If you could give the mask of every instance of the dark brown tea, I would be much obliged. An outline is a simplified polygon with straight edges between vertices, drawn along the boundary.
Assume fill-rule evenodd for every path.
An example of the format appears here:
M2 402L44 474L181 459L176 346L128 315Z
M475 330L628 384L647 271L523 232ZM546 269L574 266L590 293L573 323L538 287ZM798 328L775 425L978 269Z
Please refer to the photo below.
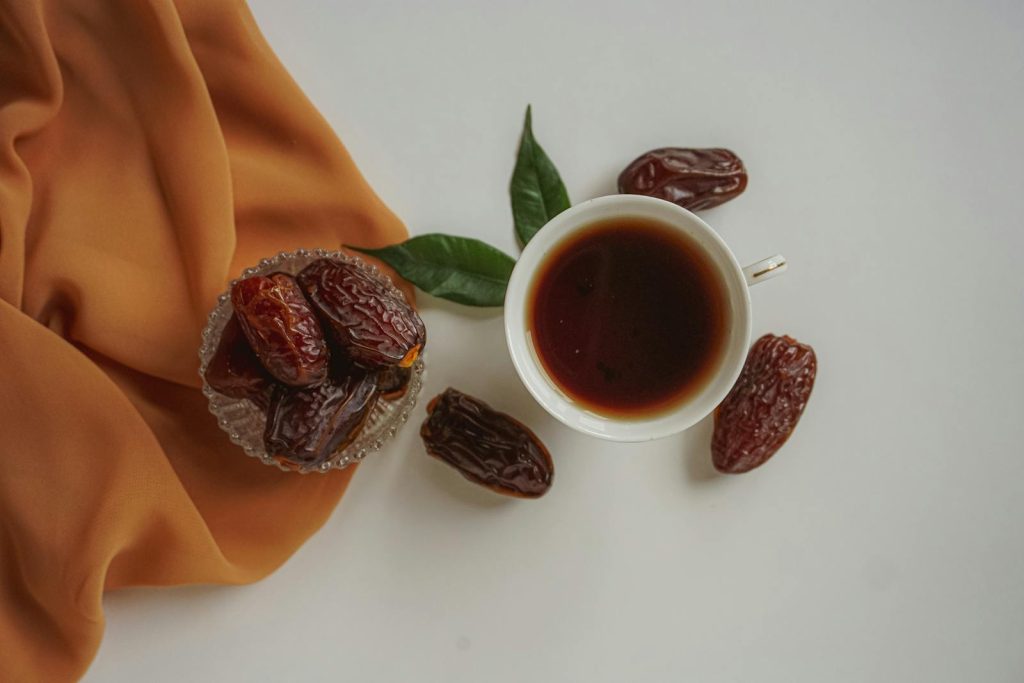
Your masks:
M713 265L691 239L659 221L643 218L618 218L595 223L559 245L542 265L530 297L529 320L534 346L547 373L567 395L598 413L627 416L657 413L671 408L695 394L715 371L723 350L726 331L725 289Z

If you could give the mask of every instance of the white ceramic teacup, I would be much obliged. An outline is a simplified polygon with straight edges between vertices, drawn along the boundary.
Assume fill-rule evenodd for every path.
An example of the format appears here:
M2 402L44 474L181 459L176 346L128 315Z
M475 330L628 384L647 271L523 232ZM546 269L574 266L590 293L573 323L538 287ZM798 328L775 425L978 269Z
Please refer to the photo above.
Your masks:
M748 286L782 273L787 266L783 257L777 255L743 268L720 236L696 215L672 203L641 195L612 195L589 200L562 212L537 233L522 252L509 281L504 308L506 338L513 363L526 388L547 411L566 425L584 433L608 440L636 442L660 438L685 430L712 412L733 386L745 361L751 337L751 307ZM575 401L559 388L543 367L533 343L529 315L530 298L540 266L560 244L596 222L614 218L647 218L671 226L690 237L701 249L707 260L717 270L726 291L726 326L725 347L719 357L718 366L699 390L673 408L650 416L622 417L599 414Z

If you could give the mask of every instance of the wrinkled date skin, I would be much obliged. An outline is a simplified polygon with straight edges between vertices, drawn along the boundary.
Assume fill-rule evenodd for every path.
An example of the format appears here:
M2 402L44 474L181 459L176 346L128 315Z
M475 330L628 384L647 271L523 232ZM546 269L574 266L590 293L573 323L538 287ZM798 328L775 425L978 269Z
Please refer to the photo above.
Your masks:
M377 376L378 386L381 397L387 400L393 400L399 398L405 394L412 374L412 368L403 368L396 366L392 366L377 371Z
M696 149L686 148L661 148L647 152L639 157L623 170L618 179L619 193L639 194L660 198L690 210L708 209L724 203L741 194L746 187L748 178L743 162L730 150L719 148Z
M368 368L378 368L396 365L403 368L411 366L426 343L426 329L420 317L404 299L397 297L357 266L329 259L320 259L307 266L297 277L299 284L339 346L343 347L354 362Z
M532 432L518 421L503 413L497 412L481 401L449 387L431 401L427 408L428 417L421 427L421 436L430 455L452 466L468 480L487 487L499 494L524 498L538 498L548 491L552 482L554 471L552 459L546 448Z
M712 441L713 466L720 472L734 474L746 472L762 465L785 443L795 428L804 410L814 385L818 362L812 348L787 336L769 335L762 337L753 345L737 382L715 413L715 423Z
M250 400L265 410L268 404L273 381L254 353L243 333L237 317L233 314L223 329L217 348L206 369L204 377L211 388L227 397Z
M298 466L315 467L327 461L336 450L349 444L356 436L375 405L378 397L376 378L372 373L359 372L340 379L331 378L317 386L304 388L278 386L274 391L268 411L264 440L266 452L276 458Z
M292 386L309 386L323 381L327 376L329 368L329 353L323 332L313 311L293 278L285 273L276 273L269 276L255 276L239 281L232 289L231 300L243 331L253 350L267 371L279 381Z

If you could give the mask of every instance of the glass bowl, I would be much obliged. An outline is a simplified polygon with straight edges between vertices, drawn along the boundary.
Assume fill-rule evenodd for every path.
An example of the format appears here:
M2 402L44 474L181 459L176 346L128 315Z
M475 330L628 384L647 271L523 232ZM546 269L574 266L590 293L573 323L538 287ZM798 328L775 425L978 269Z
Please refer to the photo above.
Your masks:
M202 343L199 351L203 393L208 399L210 412L217 418L220 428L248 455L285 471L320 472L344 468L363 459L370 453L378 450L393 437L409 417L421 390L425 367L422 353L412 367L412 374L406 391L402 396L389 400L382 398L378 400L362 429L350 444L338 450L323 464L310 466L287 465L278 462L265 451L263 440L266 418L265 413L249 400L231 398L218 393L207 384L204 374L220 339L223 329L233 312L230 297L231 287L239 280L234 280L220 297L202 333ZM301 249L294 252L282 252L273 257L261 260L256 266L246 269L239 279L278 272L296 274L311 262L326 257L355 265L386 285L389 290L403 298L404 294L376 267L339 251Z

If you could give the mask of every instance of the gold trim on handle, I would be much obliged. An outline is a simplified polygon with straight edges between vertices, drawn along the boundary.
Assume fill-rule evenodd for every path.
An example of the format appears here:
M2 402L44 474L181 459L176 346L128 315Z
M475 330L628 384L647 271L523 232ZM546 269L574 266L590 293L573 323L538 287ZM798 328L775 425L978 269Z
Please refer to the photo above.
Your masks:
M757 278L768 273L785 265L786 264L785 260L780 262L777 262L770 265L766 268L760 271L753 273L751 276L752 279Z

